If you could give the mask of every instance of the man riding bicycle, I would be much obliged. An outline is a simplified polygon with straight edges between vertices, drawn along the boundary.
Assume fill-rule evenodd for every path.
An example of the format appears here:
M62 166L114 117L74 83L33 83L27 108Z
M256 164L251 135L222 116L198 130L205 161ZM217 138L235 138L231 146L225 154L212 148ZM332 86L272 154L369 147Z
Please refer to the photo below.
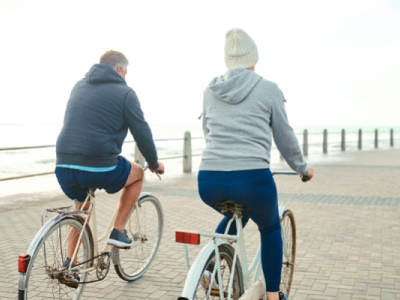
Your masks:
M126 221L142 190L144 178L144 172L141 166L120 156L122 145L129 129L138 147L148 163L149 169L160 174L164 174L164 164L158 161L157 153L150 128L144 117L139 101L133 89L127 86L125 79L127 73L128 59L120 52L109 50L100 59L100 63L93 65L85 77L79 81L72 90L67 104L63 126L56 143L56 166L55 173L62 190L70 199L78 201L74 208L80 209L87 195L88 187L103 189L108 193L115 193L121 190L114 228L107 243L116 247L129 247L132 241L128 236L124 228ZM70 261L74 247L68 246L66 266Z

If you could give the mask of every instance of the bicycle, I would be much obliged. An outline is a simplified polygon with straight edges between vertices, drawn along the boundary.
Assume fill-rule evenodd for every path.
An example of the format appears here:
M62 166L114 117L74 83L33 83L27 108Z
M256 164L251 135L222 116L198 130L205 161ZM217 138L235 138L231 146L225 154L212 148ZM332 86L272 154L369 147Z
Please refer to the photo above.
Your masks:
M132 247L121 249L105 244L101 252L99 252L99 242L108 239L115 220L117 209L115 211L103 235L98 238L97 231L96 209L94 189L89 188L87 197L81 208L83 208L89 200L91 204L87 210L74 210L74 204L68 207L45 209L41 215L42 227L32 241L26 253L19 256L18 261L18 269L20 276L18 287L18 299L25 299L45 298L74 299L80 299L86 284L104 280L112 263L118 276L122 279L128 281L133 281L141 277L149 267L160 245L164 224L162 207L158 199L149 193L142 192L137 202L131 212L125 227L132 238ZM65 266L67 246L70 240L76 241L71 261ZM43 225L45 216L49 213L56 213L56 215ZM96 273L96 279L88 280L90 272ZM88 219L91 218L92 230L89 226Z
M261 271L261 246L258 250L249 268L248 267L242 225L242 210L251 208L226 200L215 204L224 213L230 210L234 215L229 222L224 234L212 233L200 231L194 231L180 230L176 231L176 242L183 243L184 248L186 268L188 273L181 296L177 300L210 299L239 299L247 290L246 299L262 299L266 293L263 282L258 279ZM293 278L296 249L296 227L293 213L282 204L279 208L283 246L283 260L281 282L281 291L289 295ZM200 236L210 237L214 239L203 247L190 267L188 249L187 244L200 245ZM238 230L236 235L227 235L228 230L234 221ZM273 172L272 175L298 175L293 172ZM254 271L254 275L251 288L250 287L250 278ZM309 177L303 176L301 181L306 182Z

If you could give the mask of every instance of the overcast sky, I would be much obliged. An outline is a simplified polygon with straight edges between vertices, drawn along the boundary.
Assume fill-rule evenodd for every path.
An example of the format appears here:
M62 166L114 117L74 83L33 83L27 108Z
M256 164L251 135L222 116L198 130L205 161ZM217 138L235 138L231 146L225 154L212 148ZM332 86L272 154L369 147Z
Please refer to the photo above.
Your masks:
M400 1L379 0L345 1L216 1L108 1L0 0L0 123L61 123L70 89L108 49L121 50L130 61L126 82L137 92L148 122L195 122L201 111L203 90L213 77L223 74L226 70L223 53L225 33L234 26L244 29L257 43L260 58L255 72L279 85L288 101L286 106L292 125L352 125L363 126L400 125Z

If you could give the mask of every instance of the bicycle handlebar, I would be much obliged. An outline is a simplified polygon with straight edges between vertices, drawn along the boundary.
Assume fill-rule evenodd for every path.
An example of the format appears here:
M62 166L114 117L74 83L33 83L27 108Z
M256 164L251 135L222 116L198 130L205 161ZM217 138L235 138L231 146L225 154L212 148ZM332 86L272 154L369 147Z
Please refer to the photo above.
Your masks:
M159 173L157 172L153 173L156 174L159 179L159 180L163 180L162 179ZM144 171L148 170L149 169L147 164L144 166L143 167Z
M275 175L298 175L298 173L294 172L272 172L273 177ZM309 177L305 175L304 174L301 178L301 179L305 184L309 179Z

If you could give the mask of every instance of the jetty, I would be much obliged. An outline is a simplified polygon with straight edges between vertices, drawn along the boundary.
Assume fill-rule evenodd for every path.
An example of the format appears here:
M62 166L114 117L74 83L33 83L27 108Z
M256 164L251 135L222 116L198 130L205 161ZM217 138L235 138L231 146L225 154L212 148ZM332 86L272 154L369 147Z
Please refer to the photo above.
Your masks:
M400 149L342 152L340 160L321 161L314 163L310 157L309 164L316 169L313 181L304 184L296 176L281 176L275 178L279 194L279 201L294 212L297 229L297 248L294 278L290 299L300 300L307 299L377 299L400 300ZM175 230L179 228L213 231L222 217L203 203L198 195L196 172L177 175L164 175L161 181L153 174L147 173L144 191L154 194L162 203L165 219L164 233L159 251L150 268L141 279L130 283L122 281L112 269L105 280L87 285L82 299L178 299L186 277L186 271L182 244L175 243ZM0 199L0 255L2 259L0 277L0 299L13 299L17 297L19 275L17 269L18 255L25 252L41 224L40 213L46 208L69 205L70 201L60 191L55 193L35 194L21 194ZM99 190L97 204L99 221L107 224L118 201L118 194L111 196ZM255 252L259 244L259 235L256 225L250 221L245 230L245 238L250 258ZM196 255L209 240L204 239L199 246L189 246L190 259L194 259Z

